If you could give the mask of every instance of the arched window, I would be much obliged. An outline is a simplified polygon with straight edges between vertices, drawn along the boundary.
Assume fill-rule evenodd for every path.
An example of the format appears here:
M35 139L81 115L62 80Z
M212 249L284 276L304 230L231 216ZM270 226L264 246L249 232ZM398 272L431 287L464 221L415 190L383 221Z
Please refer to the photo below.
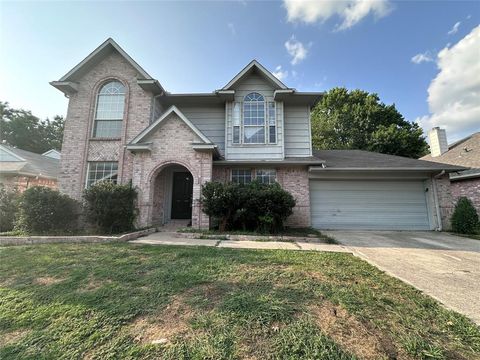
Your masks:
M125 96L126 92L125 86L120 81L110 81L102 86L97 96L97 101L94 125L93 137L112 138L116 138L121 136L122 124L124 113Z
M265 101L263 96L259 93L253 92L245 96L243 107L243 121L244 143L265 143Z

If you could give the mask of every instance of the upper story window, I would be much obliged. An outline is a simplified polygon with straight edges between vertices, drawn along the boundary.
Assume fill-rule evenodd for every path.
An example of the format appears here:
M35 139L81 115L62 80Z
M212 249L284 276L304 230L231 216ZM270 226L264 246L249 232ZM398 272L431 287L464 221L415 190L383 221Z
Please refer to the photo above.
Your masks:
M244 111L243 117L244 133L244 143L265 143L265 101L263 96L257 93L251 93L244 97L244 103L243 107Z
M94 124L93 137L110 138L117 138L121 136L122 125L124 114L125 97L126 91L125 87L120 81L110 81L101 87L97 97L97 101Z
M276 115L274 102L266 102L264 96L256 92L252 92L245 96L243 103L233 103L232 116L232 140L233 144L255 144L276 143Z

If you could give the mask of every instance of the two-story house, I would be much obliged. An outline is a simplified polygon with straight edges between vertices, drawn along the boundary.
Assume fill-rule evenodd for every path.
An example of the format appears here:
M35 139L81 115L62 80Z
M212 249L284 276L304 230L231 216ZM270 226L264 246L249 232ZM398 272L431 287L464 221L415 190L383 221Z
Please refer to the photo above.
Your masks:
M193 227L209 227L209 218L200 210L201 186L210 180L246 183L255 179L267 183L277 182L296 198L296 207L288 222L291 226L314 226L320 228L407 229L432 229L441 227L442 196L435 190L437 183L445 180L444 173L464 169L460 167L361 151L312 151L310 119L310 111L323 93L301 92L287 86L254 59L223 87L210 93L169 93L112 40L108 39L62 78L51 83L69 98L61 160L60 190L79 200L84 189L97 181L108 179L120 183L132 183L139 191L139 225L164 224L174 219L190 219Z

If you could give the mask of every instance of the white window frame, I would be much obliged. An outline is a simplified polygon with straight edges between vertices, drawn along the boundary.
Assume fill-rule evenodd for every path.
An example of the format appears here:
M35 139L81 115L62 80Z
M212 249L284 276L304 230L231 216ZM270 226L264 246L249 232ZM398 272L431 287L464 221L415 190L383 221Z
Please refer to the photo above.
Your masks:
M232 183L241 184L246 184L250 183L254 180L253 171L251 168L234 168L236 169L231 169L230 174L230 180ZM243 183L234 181L234 171L244 171L250 173L250 180L249 182L245 182L245 180ZM246 174L240 175L245 178L247 176Z
M255 169L255 180L257 180L260 178L268 178L268 182L259 181L263 184L267 184L270 185L276 183L277 181L277 173L276 169L268 168L258 168L260 169ZM263 172L261 171L268 173L265 175L260 175L259 177L259 172ZM273 182L271 178L273 172Z
M246 145L251 145L266 144L266 136L267 130L266 132L267 115L266 113L267 109L266 105L267 101L264 95L255 91L253 91L244 96L242 104L242 116L241 121L243 133L242 139L242 143ZM252 94L256 94L262 97L262 101L251 101L251 103L259 102L263 102L263 124L259 125L250 125L252 124L246 125L245 122L245 107L247 103L250 103L250 101L245 101L246 98ZM246 142L245 135L245 129L251 128L255 129L259 129L263 127L263 142Z
M117 176L117 180L111 180L112 182L117 183L118 183L118 161L91 161L87 162L87 170L85 180L85 188L88 188L98 182L101 181L111 178L111 177L116 175ZM91 167L93 164L97 165L101 163L115 163L117 164L117 168L116 172L111 173L110 175L95 181L90 184L89 185L90 177L90 173Z
M95 109L93 119L93 124L91 132L91 137L95 139L118 139L122 137L123 124L125 116L125 104L127 96L127 89L123 82L117 79L112 78L104 82L98 89L95 99ZM121 84L124 89L124 93L118 95L123 95L123 108L122 115L121 119L98 119L98 109L100 96L105 96L109 94L101 94L102 89L106 86L112 82L116 82ZM120 127L120 131L118 136L98 136L96 132L98 122L119 122L121 123Z

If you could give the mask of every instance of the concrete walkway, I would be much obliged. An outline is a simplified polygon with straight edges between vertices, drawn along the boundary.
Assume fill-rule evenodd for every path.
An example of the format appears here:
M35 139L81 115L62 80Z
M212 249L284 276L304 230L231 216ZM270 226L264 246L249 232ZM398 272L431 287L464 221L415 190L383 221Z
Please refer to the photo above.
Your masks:
M444 233L421 231L322 231L325 235L330 236L349 249L356 255L384 271L412 285L438 300L447 307L464 314L480 325L480 241Z
M177 233L165 231L151 234L147 236L131 241L131 243L138 244L161 245L201 246L206 246L224 248L253 249L272 249L295 250L325 251L328 252L352 252L341 245L316 243L300 242L250 241L238 241L226 240L204 239L180 238Z

